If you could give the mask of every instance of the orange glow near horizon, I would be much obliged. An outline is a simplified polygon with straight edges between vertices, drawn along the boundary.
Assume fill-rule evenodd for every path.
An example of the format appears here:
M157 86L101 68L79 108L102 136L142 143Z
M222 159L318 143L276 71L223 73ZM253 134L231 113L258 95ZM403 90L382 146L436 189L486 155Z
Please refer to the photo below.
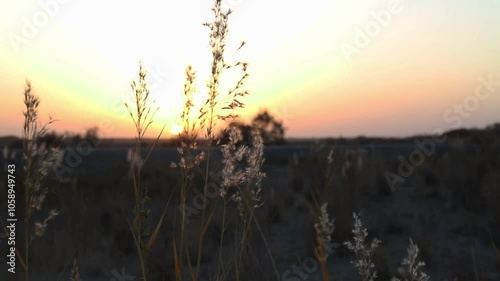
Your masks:
M424 0L417 2L406 0L371 0L361 3L315 0L309 2L280 0L274 1L255 0L251 1L227 1L235 11L231 17L227 51L228 60L242 59L249 62L250 75L246 87L252 94L242 100L247 107L239 113L246 122L261 109L266 108L286 125L288 137L305 137L374 135L379 136L400 136L432 132L434 128L450 129L453 125L444 120L443 113L475 92L479 78L494 75L495 82L500 80L499 66L500 40L497 28L500 23L495 11L500 10L499 1L486 0L479 3L462 0L451 2ZM20 135L22 122L22 95L26 78L30 79L35 93L41 98L40 119L45 122L51 113L58 121L50 128L79 134L92 127L112 124L104 131L105 137L132 137L135 129L122 102L132 99L131 81L136 79L140 59L150 74L148 82L152 98L160 108L147 137L155 137L164 125L166 137L176 136L183 103L182 92L186 65L192 65L197 74L200 93L206 93L205 83L210 69L210 54L207 29L200 24L211 18L211 1L147 1L141 2L105 1L73 1L48 8L33 0L4 4L0 14L0 61L4 67L0 71L1 96L0 135ZM463 126L483 126L500 121L500 95L492 95L487 101L483 101L470 117L463 120ZM373 36L359 35L375 22L375 16L387 20ZM32 22L42 13L48 13L47 22L31 31L26 22ZM399 3L402 10L387 17L390 3ZM32 32L22 41L12 41L13 36L22 36L26 30ZM343 48L346 44L357 49L347 57ZM242 40L249 42L240 52L234 52ZM366 41L364 46L356 45L357 40ZM235 77L229 75L224 78L233 81Z

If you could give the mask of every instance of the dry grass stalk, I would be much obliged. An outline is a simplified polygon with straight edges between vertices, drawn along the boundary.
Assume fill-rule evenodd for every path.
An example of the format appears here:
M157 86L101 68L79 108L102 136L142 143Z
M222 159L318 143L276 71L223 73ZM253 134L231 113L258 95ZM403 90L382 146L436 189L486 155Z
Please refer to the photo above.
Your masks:
M242 263L242 258L254 216L254 210L262 205L260 193L262 180L265 175L261 170L264 161L263 154L263 141L258 131L254 130L252 133L252 146L242 144L243 139L241 131L237 127L233 126L229 128L229 143L222 146L223 161L224 167L222 173L222 184L220 188L220 194L224 201L223 223L225 220L225 210L229 201L236 202L239 213L243 223L242 228L241 239L235 265L236 279L241 280L240 274ZM223 224L223 231L221 235L221 244L222 246L225 227Z
M366 240L368 234L367 230L363 228L360 216L354 212L353 216L354 222L354 227L352 231L354 238L354 242L348 241L343 244L356 255L356 260L350 262L356 267L363 281L374 281L377 276L376 272L374 269L375 265L372 261L372 255L374 251L378 246L381 240L375 239L369 244Z
M24 168L25 214L25 256L24 258L26 266L25 278L29 281L29 248L31 243L35 237L43 235L48 224L48 222L56 217L58 213L56 210L51 210L47 218L41 223L36 222L32 227L31 223L31 218L34 212L40 210L48 192L48 188L45 184L49 171L61 161L62 152L56 147L45 147L45 145L39 145L39 139L47 132L48 126L52 124L55 120L51 118L45 125L39 125L38 112L40 101L38 97L33 94L31 84L28 80L24 92L24 106L25 104L23 131L23 148Z
M422 271L422 267L424 267L425 263L421 261L417 261L418 259L419 250L418 246L417 246L410 237L410 244L407 251L408 255L406 258L404 258L398 271L402 279L395 277L392 278L391 281L430 281L430 277Z
M206 198L209 181L209 176L211 152L212 146L216 145L219 141L215 134L215 129L219 121L228 121L233 122L237 116L234 112L237 108L241 108L245 105L238 99L248 94L248 92L242 89L244 83L248 76L247 68L248 64L240 61L233 63L226 63L226 41L228 33L228 21L232 11L230 10L223 10L221 6L221 0L215 0L213 10L214 20L203 24L209 29L209 44L211 48L212 60L210 71L210 76L206 84L208 93L205 102L199 109L199 115L198 117L200 130L204 130L204 135L206 143L206 164L204 177L205 181L203 189L203 194ZM226 92L221 91L221 79L224 72L233 68L239 68L242 73L237 82ZM199 237L199 244L195 278L199 279L199 271L201 262L204 233L202 230ZM206 208L203 208L201 217L200 226L201 229L206 229L210 222L211 216L206 217ZM186 103L191 111L191 105L188 98ZM187 81L189 82L192 77L188 76ZM238 50L246 43L243 42Z
M329 273L326 266L326 262L331 253L332 249L331 235L333 234L334 228L334 219L330 220L327 210L328 203L324 203L321 207L321 211L315 224L316 235L318 244L317 249L318 249L317 254L321 265L324 281L330 280Z
M149 127L153 122L153 118L159 108L154 106L154 101L150 103L149 96L150 92L146 81L147 73L143 68L142 63L139 63L138 81L134 81L130 84L135 96L135 108L127 103L125 105L134 123L136 131L136 146L134 150L129 152L128 158L133 179L134 188L135 206L133 212L133 220L131 226L132 232L139 257L143 281L147 281L146 259L149 253L150 247L152 240L148 242L143 241L143 237L149 235L148 230L143 224L149 214L150 210L147 206L151 200L147 194L147 189L141 183L141 174L142 168L154 146L153 146L144 160L142 159L141 152L144 135ZM160 226L163 216L158 224ZM157 139L158 140L161 134L161 132Z
M75 255L71 271L71 281L81 281L80 276L79 270L78 263L76 256Z

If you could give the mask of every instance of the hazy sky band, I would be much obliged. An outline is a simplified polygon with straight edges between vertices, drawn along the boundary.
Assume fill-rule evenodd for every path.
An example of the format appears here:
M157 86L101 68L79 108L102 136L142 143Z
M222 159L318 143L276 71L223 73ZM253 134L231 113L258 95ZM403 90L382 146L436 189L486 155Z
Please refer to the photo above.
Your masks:
M408 1L308 1L293 1L229 0L224 3L236 10L231 21L229 50L235 49L242 39L249 43L237 57L249 61L251 77L247 87L254 93L246 100L248 117L264 106L284 120L291 136L342 136L366 135L393 136L432 132L436 128L450 129L456 124L443 116L446 112L473 95L481 77L495 75L500 82L500 36L499 1ZM153 95L161 107L156 129L166 122L170 127L176 122L181 108L181 92L186 64L193 64L200 77L199 86L202 90L209 67L208 35L201 23L209 19L211 1L25 1L13 2L1 0L0 18L0 75L2 102L0 134L20 134L23 107L21 98L25 78L31 79L35 92L42 97L41 116L53 114L59 121L54 127L62 131L80 132L105 120L113 120L116 129L109 136L131 136L129 117L121 107L123 97L131 97L130 82L136 76L138 60L142 59L152 75L150 79ZM494 93L463 120L462 126L483 126L499 120L500 96Z

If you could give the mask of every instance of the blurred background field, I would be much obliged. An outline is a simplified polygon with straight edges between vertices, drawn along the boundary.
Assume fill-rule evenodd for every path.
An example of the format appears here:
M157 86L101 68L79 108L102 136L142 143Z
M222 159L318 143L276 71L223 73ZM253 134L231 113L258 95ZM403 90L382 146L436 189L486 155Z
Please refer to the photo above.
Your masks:
M373 256L381 280L391 278L405 254L409 236L421 248L421 259L427 263L426 270L433 280L477 280L492 281L500 279L500 147L498 126L480 130L460 130L446 133L447 141L441 145L419 165L414 167L415 171L392 190L385 176L386 172L398 173L399 155L407 159L412 151L418 150L415 141L426 137L399 139L376 139L366 138L342 139L291 140L282 145L269 145L264 149L265 161L263 168L267 175L262 188L264 205L256 210L256 215L268 242L279 271L283 272L313 255L315 240L314 219L307 206L316 198L328 203L328 211L335 220L335 230L331 240L339 244L351 238L352 212L361 212L364 224L371 236L381 239L382 243ZM131 233L124 214L133 208L132 180L127 161L127 152L131 143L125 141L88 139L100 145L92 148L89 154L73 161L79 164L64 171L62 180L52 171L46 210L55 208L61 211L46 234L33 243L31 256L34 280L55 280L62 275L66 281L73 254L78 258L83 280L109 280L113 277L111 270L125 268L130 275L139 276ZM169 165L178 160L178 155L173 140L157 147L144 167L143 183L152 199L151 221L158 218L165 203L172 196L164 224L150 259L154 280L173 280L173 266L172 243L175 232L179 230L178 186L179 173ZM221 227L220 215L221 209L220 196L209 198L207 208L214 211L214 218L208 229L204 252L202 263L203 274L214 274ZM250 237L250 255L245 260L249 280L271 280L273 276L261 237L254 232ZM345 246L340 246L328 261L332 280L357 280L356 271L349 264L350 256ZM21 176L21 154L14 138L3 138L3 142L11 147L8 154L1 156L2 163L17 163L17 175ZM199 234L199 213L189 217L189 251L195 256L198 246L195 239ZM328 154L333 148L330 178L326 178ZM212 167L214 171L220 170L219 156L215 156ZM317 280L321 276L319 271L308 274L308 280ZM0 197L6 197L5 183L1 182ZM196 205L196 192L186 202ZM66 143L66 157L73 148L71 143ZM6 209L6 201L1 200L0 209ZM224 247L230 248L232 243L230 238ZM231 260L229 249L224 258ZM22 199L16 207L22 211ZM232 237L230 227L227 237ZM0 260L5 263L3 255Z

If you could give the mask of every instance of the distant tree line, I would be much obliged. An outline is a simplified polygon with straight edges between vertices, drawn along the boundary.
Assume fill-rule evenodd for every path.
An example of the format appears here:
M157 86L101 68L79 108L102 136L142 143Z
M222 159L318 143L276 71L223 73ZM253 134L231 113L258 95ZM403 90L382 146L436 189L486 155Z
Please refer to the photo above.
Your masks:
M251 121L249 124L242 123L240 122L236 122L231 125L239 128L242 133L244 143L250 144L251 140L251 134L253 130L257 130L263 138L264 144L271 145L278 145L285 144L285 128L282 121L277 120L273 115L271 115L267 109L264 109L259 112ZM222 133L221 143L227 142L228 138L226 131Z
M249 145L251 144L251 135L253 130L257 130L261 135L265 144L270 145L278 145L285 144L285 128L282 121L278 120L266 109L262 110L252 118L249 124L238 122L233 123L231 126L235 126L239 128L243 136L243 142ZM54 131L49 131L39 138L38 143L39 145L43 144L48 147L74 147L82 141L88 141L94 148L100 142L99 129L98 127L91 127L82 134L67 132L62 133ZM9 146L15 148L22 148L22 140L20 138ZM228 139L227 131L223 131L221 134L221 143L226 143ZM171 146L176 144L173 142L165 141L157 144L159 146Z
M44 145L47 147L60 147L75 146L82 141L88 141L92 146L96 146L99 140L99 127L93 127L86 130L85 134L69 133L70 132L60 133L55 131L51 131L47 132L38 138L38 145ZM22 141L23 140L19 139L10 146L13 148L22 148Z

